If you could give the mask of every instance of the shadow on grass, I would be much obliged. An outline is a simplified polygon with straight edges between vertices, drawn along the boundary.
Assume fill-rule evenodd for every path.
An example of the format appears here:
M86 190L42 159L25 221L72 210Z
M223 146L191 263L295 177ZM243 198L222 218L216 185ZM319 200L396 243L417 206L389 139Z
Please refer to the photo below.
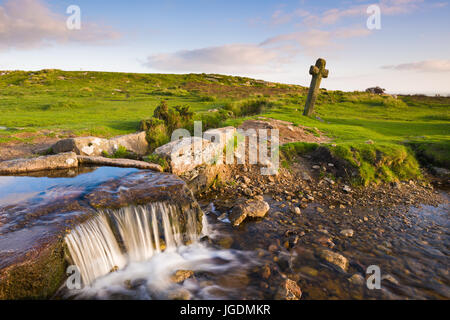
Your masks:
M139 121L133 120L111 120L113 121L108 121L105 126L115 130L126 131L134 132L139 130Z

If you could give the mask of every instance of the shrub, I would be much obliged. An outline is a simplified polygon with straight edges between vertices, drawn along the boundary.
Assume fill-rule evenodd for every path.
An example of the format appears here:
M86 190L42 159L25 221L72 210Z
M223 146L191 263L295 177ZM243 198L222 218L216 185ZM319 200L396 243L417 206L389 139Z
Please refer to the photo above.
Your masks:
M147 132L147 140L149 144L150 151L152 151L158 147L171 141L169 140L173 131L179 128L188 128L193 127L192 119L194 114L188 106L177 106L173 108L169 108L167 101L163 100L154 111L153 118L142 120L140 124L140 129Z
M164 121L161 120L153 117L152 118L143 120L140 123L140 129L141 131L145 131L147 132L151 128L155 126L161 125L165 125Z
M160 124L152 127L147 131L147 135L146 135L149 146L150 151L152 151L158 147L167 143L170 142L170 136L166 126L163 122Z
M224 106L223 105L223 109L233 112L234 116L238 117L245 116L255 115L260 114L273 107L273 103L266 99L261 98L259 99L245 100L240 102L234 103L229 103Z
M223 126L223 122L234 115L231 111L220 109L217 111L204 113L200 114L197 118L197 120L202 121L202 129L205 130L216 128ZM194 127L189 127L188 129L192 132L193 128Z
M162 100L155 110L154 109L153 117L159 119L163 121L167 124L169 117L169 108L166 100Z

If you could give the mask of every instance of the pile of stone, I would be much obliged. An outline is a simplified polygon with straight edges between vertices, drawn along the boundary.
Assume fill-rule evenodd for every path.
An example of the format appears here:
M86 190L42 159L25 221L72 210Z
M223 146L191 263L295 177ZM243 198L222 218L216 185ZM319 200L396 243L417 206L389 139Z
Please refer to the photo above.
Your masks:
M365 91L369 93L376 94L384 94L384 91L385 93L386 89L384 89L378 86L375 87L367 88Z

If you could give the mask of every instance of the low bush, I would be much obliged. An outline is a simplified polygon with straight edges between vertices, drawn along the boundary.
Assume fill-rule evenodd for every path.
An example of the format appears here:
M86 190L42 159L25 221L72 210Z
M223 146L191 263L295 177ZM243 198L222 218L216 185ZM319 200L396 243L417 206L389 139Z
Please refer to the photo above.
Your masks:
M241 101L233 103L229 103L221 107L226 110L231 111L235 117L247 116L260 114L272 108L274 104L267 99L263 98L253 99Z
M173 108L169 108L167 103L164 99L154 111L153 117L141 121L140 125L140 129L146 132L150 151L152 151L158 147L171 141L170 138L173 131L179 128L189 128L193 127L193 113L188 106L177 106Z

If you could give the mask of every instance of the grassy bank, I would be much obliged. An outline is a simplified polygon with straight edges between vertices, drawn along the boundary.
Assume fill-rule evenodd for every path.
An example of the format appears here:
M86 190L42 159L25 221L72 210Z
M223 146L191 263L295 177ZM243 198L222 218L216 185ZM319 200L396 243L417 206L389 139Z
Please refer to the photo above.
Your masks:
M367 93L322 90L317 103L315 117L304 117L302 113L307 91L305 87L266 82L247 78L204 74L173 75L155 74L135 74L92 72L68 72L56 70L45 70L38 72L11 72L0 76L0 144L15 141L31 143L39 136L64 137L70 135L92 135L106 137L138 131L141 120L151 118L162 100L166 100L169 107L189 107L195 119L203 119L207 127L239 124L246 119L262 115L321 130L329 136L338 147L333 152L349 161L353 165L360 163L368 180L388 180L394 177L402 178L404 172L392 168L392 164L398 164L395 159L403 159L411 175L417 173L416 166L409 157L414 153L422 164L449 167L450 133L450 97L401 96L397 97L372 95ZM377 167L370 157L375 153L387 155L382 165L375 156ZM366 144L369 139L375 144Z
M365 143L345 142L338 144L324 144L320 145L313 143L297 142L284 145L281 148L284 159L283 165L288 168L295 159L297 155L310 155L318 161L328 163L330 162L337 166L337 175L330 178L343 178L348 182L354 185L362 185L366 186L372 183L403 181L414 179L420 179L422 175L419 164L410 148L406 146L398 144L384 142L371 144Z

